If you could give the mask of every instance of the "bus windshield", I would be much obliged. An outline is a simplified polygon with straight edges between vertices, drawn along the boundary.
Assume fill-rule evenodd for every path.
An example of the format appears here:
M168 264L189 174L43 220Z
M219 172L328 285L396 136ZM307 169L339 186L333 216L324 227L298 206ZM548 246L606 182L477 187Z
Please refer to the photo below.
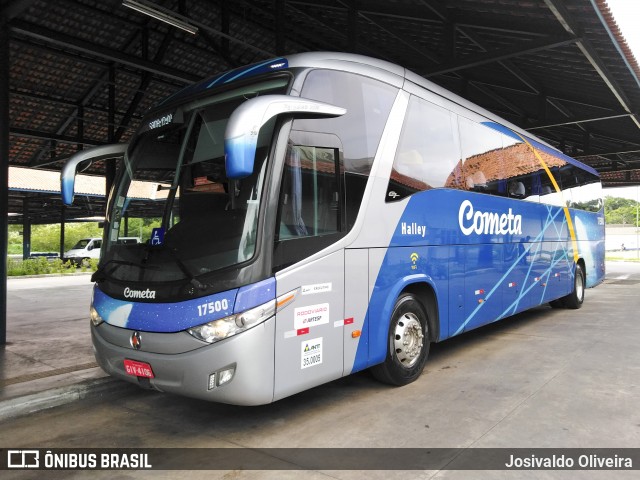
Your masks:
M203 275L251 260L255 253L258 215L268 161L269 146L273 135L273 120L260 130L253 174L241 180L228 180L225 169L224 134L229 115L243 102L258 95L284 92L288 81L281 77L189 103L150 119L132 142L110 199L108 241L104 251L100 275L116 280L143 282L165 282L196 279ZM124 245L117 238L135 235L143 239L142 244Z

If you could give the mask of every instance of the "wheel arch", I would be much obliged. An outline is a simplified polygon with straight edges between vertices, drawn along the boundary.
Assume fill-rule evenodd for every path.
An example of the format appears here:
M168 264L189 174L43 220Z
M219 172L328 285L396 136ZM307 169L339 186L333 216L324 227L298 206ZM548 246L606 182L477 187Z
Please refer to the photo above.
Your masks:
M367 368L385 361L388 345L388 336L393 310L397 300L403 292L409 292L415 295L424 308L429 318L429 328L437 342L440 333L438 306L437 300L441 297L438 293L438 288L432 278L424 274L415 274L395 279L391 285L387 285L374 293L370 302L367 314L368 318L368 336L369 340ZM432 339L431 332L428 340Z

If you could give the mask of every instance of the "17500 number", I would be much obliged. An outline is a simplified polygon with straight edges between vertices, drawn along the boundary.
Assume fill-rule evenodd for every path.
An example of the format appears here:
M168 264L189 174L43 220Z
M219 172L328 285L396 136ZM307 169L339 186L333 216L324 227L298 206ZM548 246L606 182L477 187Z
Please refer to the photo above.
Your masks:
M229 303L227 299L219 300L198 305L198 316L203 316L208 315L227 310L229 309Z

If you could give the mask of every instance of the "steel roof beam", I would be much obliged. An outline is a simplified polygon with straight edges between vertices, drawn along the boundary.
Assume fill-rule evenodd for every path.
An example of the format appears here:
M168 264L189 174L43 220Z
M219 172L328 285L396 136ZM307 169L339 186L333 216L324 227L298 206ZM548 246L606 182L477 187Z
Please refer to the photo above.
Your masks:
M56 135L63 135L66 130L70 127L74 120L79 120L81 117L80 113L84 107L84 104L90 100L102 87L102 81L97 81L88 91L83 97L82 100L74 105L74 110L68 115L66 120L60 124L56 130ZM41 151L35 153L30 159L28 163L28 167L36 167L52 163L50 160L42 161L42 158L45 152ZM83 144L76 138L76 142L79 146Z
M599 75L626 112L633 113L634 109L626 94L611 73L600 57L595 49L586 38L582 38L577 42L577 46ZM563 2L559 0L544 0L545 3L568 33L576 35L582 30L575 20L570 14ZM640 120L635 116L630 117L640 130Z
M595 156L601 156L618 155L627 154L640 153L640 148L635 149L626 149L620 150L620 149L603 152L590 152L575 156L576 159L582 159L586 157Z
M513 103L507 100L490 89L484 86L473 81L469 81L470 85L481 92L485 95L507 108L516 114L524 121L529 118L528 114L524 110Z
M565 122L548 124L542 125L538 125L525 128L528 131L555 127L571 125L601 121L623 118L629 117L632 114L626 113L622 114L612 115L608 116L592 117L581 119L576 119Z
M142 58L126 54L118 50L111 49L97 44L84 41L77 38L20 20L13 20L10 25L12 30L17 33L62 47L71 49L95 57L129 66L137 70L141 70L188 84L192 83L200 79L199 76L190 74L175 68L167 67Z
M80 108L82 108L102 89L104 84L103 77L109 75L110 88L115 87L115 68L113 63L101 72L93 83L93 85L86 90L80 101L72 105L74 109L69 115L65 121L58 125L56 132L57 135L63 135L79 113ZM51 158L47 160L43 160L44 150L40 150L31 157L28 163L29 167L38 167L56 162L55 155L55 151L52 152ZM128 47L138 38L139 32L137 28L127 39L125 43ZM110 130L114 128L110 121L108 126ZM111 118L111 112L108 112L109 118ZM144 28L149 20L141 27ZM137 90L136 95L140 92Z
M30 129L10 127L9 133L16 136L41 140L54 140L62 143L73 144L78 144L78 137L63 135ZM88 139L84 138L82 144L86 146L94 146L103 144L105 142L92 139Z
M447 73L454 72L486 64L493 63L508 59L555 48L579 42L579 38L574 36L563 37L548 37L544 39L526 43L514 48L509 48L477 55L464 58L459 61L442 64L438 65L432 69L427 71L423 74L426 78Z
M53 97L46 95L22 91L12 88L10 91L11 96L18 97L22 97L34 100L38 100L73 107L77 107L77 102L66 99ZM84 109L95 112L109 114L109 109L85 104ZM116 111L116 115L124 116L124 112ZM139 119L143 117L139 115L134 116Z
M551 93L547 93L546 97L550 103L555 100L561 102L570 103L586 107L614 113L615 109L609 106L599 105L591 103L587 103L579 98L576 97L572 98L565 96L561 96ZM485 85L489 87L510 91L518 94L532 96L539 94L530 91L523 90L507 85L492 83L483 80L479 80L471 78L472 81L479 84ZM561 105L560 108L564 108Z
M535 80L531 79L527 74L509 60L503 60L498 63L509 72L517 79L531 90L536 95L541 94L542 88ZM464 22L462 15L458 14L456 16L458 30L480 48L486 51L482 41L476 38L476 36L462 29L465 27L469 27L473 25L461 23ZM447 21L449 14L445 9L437 5L420 0L420 3L431 10L435 14L444 21ZM573 114L562 105L553 99L550 95L546 95L546 101L558 111L568 118L572 118ZM475 18L472 23L477 24L477 18ZM540 27L536 30L546 30Z
M78 52L72 53L68 50L63 50L61 47L51 44L36 43L35 39L26 37L24 38L18 38L14 36L11 40L12 43L24 45L24 47L41 51L47 54L55 53L58 56L64 57L76 62L82 62L83 64L95 66L99 68L106 69L115 62L109 62L101 59L91 58ZM156 77L153 81L175 88L180 88L184 86L184 81L177 81L164 77ZM123 65L117 70L132 74L139 74L140 69L136 69Z
M602 144L626 144L632 146L640 146L640 139L637 137L626 137L619 133L615 138L611 137L606 134L593 130L589 132L592 136L592 138ZM575 138L580 138L575 142L581 142L584 131L577 131L569 126L555 127L560 131L562 131L564 135L571 135ZM542 135L539 132L538 135Z
M539 85L512 62L508 60L501 60L498 63L535 94L539 95L543 89ZM457 23L455 28L470 41L484 51L487 51L482 41L462 27L460 14L456 14L456 19ZM444 22L450 22L451 13L439 6L421 0L420 2L423 6L428 8ZM566 108L557 102L548 98L548 96L544 99L564 115L569 118L574 117ZM483 93L495 99L503 98L490 89L486 89ZM515 110L509 106L514 104L505 100L500 102L502 104L514 111L524 112L518 108ZM520 119L526 119L528 115L522 115L522 113L518 113ZM473 85L478 89L478 82Z
M459 27L476 29L536 37L543 37L548 35L548 31L542 34L548 26L530 21L520 21L511 17L503 21L496 21L494 16L470 14L461 12L456 14L456 23ZM445 9L433 4L427 5L421 1L423 6L428 7L438 18L417 16L414 7L406 7L396 4L391 6L380 4L373 6L368 2L363 4L359 10L364 15L378 16L431 24L441 24L446 15L441 12ZM288 0L288 4L317 8L325 10L344 11L346 6L326 5L326 1L319 0L315 1L306 0Z
M312 22L322 27L322 33L325 35L330 34L343 40L346 46L349 42L349 38L347 33L323 22L303 11L293 6L292 3L296 3L300 4L302 2L293 2L289 0L286 4L287 9L291 10L297 15L301 15L307 18ZM374 56L392 61L389 57L365 45L360 44L359 47L361 53L369 53ZM305 46L309 45L309 39L305 37L309 34L309 31L297 28L293 28L293 33L305 39L299 42L300 44ZM270 15L270 12L266 11L248 0L240 0L246 5L257 10L264 15ZM335 7L334 10L346 11L346 7Z
M348 35L342 31L328 25L320 21L316 18L301 10L296 8L290 4L294 2L288 2L287 7L292 10L297 14L295 15L301 15L316 23L320 25L329 33L343 40L347 45L349 41ZM373 53L373 50L368 49L369 53Z
M390 29L373 20L367 15L360 11L359 10L358 15L365 20L394 38L395 39L418 54L434 63L440 63L441 61L438 55L417 46L401 37L401 36L395 33Z
M114 135L114 141L119 142L126 129L133 118L134 114L143 98L152 79L151 73L144 73L139 88L131 101L127 111L121 121L120 125ZM172 31L170 30L165 36L153 60L154 63L160 63L165 55L173 37ZM143 49L144 52L147 49Z
M466 32L463 31L459 28L457 16L455 19L450 18L450 13L444 9L436 5L422 1L421 4L437 16L439 19L430 19L430 23L440 23L451 24L454 30L457 30L482 49L486 51L482 43ZM521 118L527 118L528 116L522 109L489 89L481 87L478 83L474 83L473 86L483 93L515 113ZM533 81L527 78L524 73L520 71L514 66L502 60L501 64L509 70L525 84L537 93L539 89L533 86ZM388 33L404 43L414 50L417 48L396 35L392 32L382 27L377 23L370 19L368 15L382 14L378 11L367 10L358 12L362 17L379 28L383 28ZM442 63L440 57L433 53L418 49L417 51L430 60L436 63ZM323 5L319 3L305 2L289 0L289 3L323 8ZM342 9L347 9L348 5L341 1ZM412 18L416 19L415 11ZM340 7L330 7L336 9L340 9ZM397 11L394 6L394 11Z

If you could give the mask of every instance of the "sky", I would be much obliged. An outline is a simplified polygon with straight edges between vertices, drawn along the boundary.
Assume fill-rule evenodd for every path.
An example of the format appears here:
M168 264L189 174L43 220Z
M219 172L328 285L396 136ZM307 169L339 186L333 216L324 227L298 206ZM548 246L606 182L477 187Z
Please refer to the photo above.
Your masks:
M606 0L609 7L623 36L626 40L636 59L640 64L640 27L640 0ZM604 189L605 195L628 198L636 200L640 198L640 187L623 187L619 188Z

